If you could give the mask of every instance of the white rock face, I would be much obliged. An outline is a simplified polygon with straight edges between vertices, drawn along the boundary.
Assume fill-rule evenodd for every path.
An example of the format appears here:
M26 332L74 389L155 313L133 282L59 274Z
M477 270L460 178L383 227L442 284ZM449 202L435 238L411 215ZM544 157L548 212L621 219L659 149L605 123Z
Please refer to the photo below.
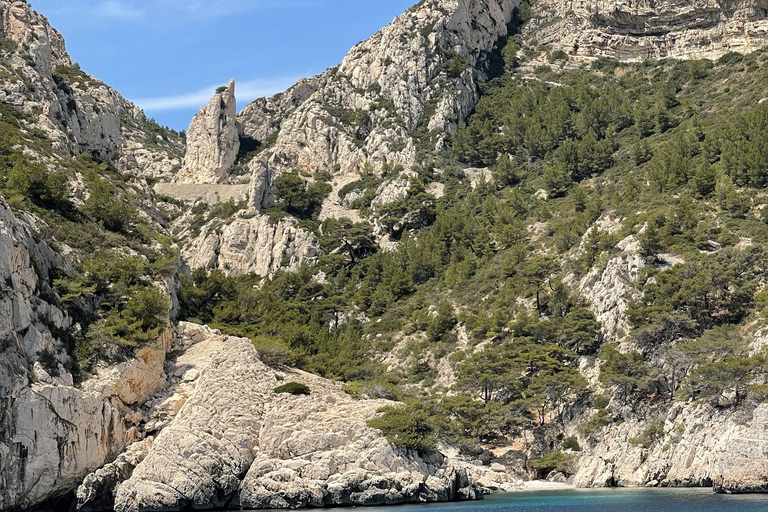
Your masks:
M193 118L187 133L187 150L182 170L176 176L173 181L177 183L218 183L227 177L228 172L235 163L240 145L239 133L236 123L235 83L232 79L224 89L216 92L210 102Z
M87 151L97 158L119 165L120 169L137 176L170 177L180 166L178 138L160 141L148 141L145 127L147 120L143 113L114 90L95 78L79 70L68 54L61 34L51 27L45 17L33 11L27 2L0 0L0 17L1 35L17 45L17 50L0 55L0 67L3 77L0 81L0 99L30 115L29 126L42 131L52 142L52 150L65 156Z
M249 340L234 338L226 338L211 365L203 375L192 396L186 403L170 426L160 432L145 460L137 466L130 479L118 488L115 507L118 511L178 509L186 506L205 507L223 507L239 486L239 476L246 472L253 458L254 433L258 431L263 412L264 392L276 383L273 373L263 368Z
M768 492L768 404L761 404L745 422L741 422L735 413L715 410L708 406L695 407L675 404L664 419L664 435L648 448L630 445L629 439L640 435L647 426L644 422L630 421L604 429L602 440L581 459L574 483L582 487L600 487L608 485L633 486L659 485L664 486L720 486L728 492Z
M717 58L730 51L749 53L768 43L768 2L760 0L638 0L629 2L613 0L553 0L538 3L536 8L538 20L525 29L524 37L533 37L537 43L552 44L572 55L594 58L603 56L625 60L661 59L669 57L689 59Z
M641 254L641 246L636 236L632 235L618 243L616 248L619 252L604 263L595 265L592 269L578 284L580 294L589 299L591 309L602 326L607 341L618 341L625 335L629 333L630 327L626 313L629 305L640 298L643 294L636 284L640 273L645 266L645 262Z
M402 165L408 170L416 161L416 147L411 133L420 128L432 132L431 146L442 147L445 135L453 132L472 110L479 97L478 83L487 76L487 61L496 41L507 33L507 24L520 0L434 0L410 9L370 39L355 46L340 65L315 78L301 81L282 95L260 100L248 106L239 117L242 133L263 142L269 135L277 137L274 146L250 163L253 176L262 175L265 165L269 164L277 173L299 166L312 173L326 170L338 176L357 173L365 163ZM252 196L253 206L262 208L262 194Z
M0 392L3 401L0 410L0 479L0 509L28 507L72 490L83 477L117 455L136 435L129 407L145 401L161 386L166 337L157 349L145 349L137 359L110 370L103 381L92 382L81 390L71 387L72 377L66 373L61 363L68 363L68 358L47 327L68 328L69 320L63 312L41 300L35 293L46 285L37 276L55 265L65 265L62 259L42 242L35 242L31 218L20 221L10 211L0 195L0 282L6 283L0 291ZM44 369L38 361L44 351L60 360L55 377L51 377L52 369ZM34 363L33 372L42 381L30 382L28 368Z
M116 489L115 511L121 512L233 506L264 508L390 503L409 501L437 501L477 497L464 468L438 454L426 459L393 448L379 432L364 425L381 406L392 403L381 400L355 400L342 391L340 384L298 371L280 371L282 380L305 383L311 390L311 396L296 396L275 393L278 371L264 365L249 340L224 336L197 327L195 334L216 345L209 364L203 369L193 392L171 424L160 432L147 455L132 472L132 476Z
M0 92L0 100L5 101L26 112L38 111L37 126L54 141L54 148L62 153L87 151L103 159L114 159L123 141L119 112L129 108L128 102L102 83L79 71L62 76L60 70L74 70L74 64L67 53L62 36L49 25L45 17L33 11L27 3L3 1L0 5L0 16L3 36L16 43L21 51L30 58L24 59L20 53L9 53L0 62L8 71L20 67L24 80L17 74L3 80Z
M181 322L174 331L173 342L165 368L164 382L168 384L160 392L156 393L139 409L134 408L131 416L134 422L140 422L139 426L140 434L148 436L142 440L132 444L113 461L87 476L76 492L78 512L110 512L114 509L115 491L117 486L130 478L135 468L148 454L157 434L170 424L194 391L202 371L210 366L219 347L222 337L204 327ZM108 380L105 387L102 382L101 388L113 387L112 382Z
M104 511L111 510L114 502L112 491L116 485L128 479L137 465L146 458L155 438L149 437L131 445L113 461L87 476L79 487L76 493L77 504L76 509L80 512Z
M0 509L27 508L71 491L89 473L112 459L138 436L134 409L141 405L165 384L163 369L166 349L169 345L169 333L159 340L157 347L143 349L134 360L100 371L97 378L87 382L82 389L72 388L72 377L64 368L70 361L61 344L50 332L49 328L67 329L71 321L62 311L40 299L39 294L46 291L48 272L55 266L67 268L66 261L46 245L37 234L36 219L28 215L17 218L0 195L0 353L0 498ZM54 357L56 368L44 367L41 363L43 354Z
M233 219L222 225L220 221L214 221L203 227L199 235L188 242L182 250L182 255L190 268L220 269L232 275L240 275L251 273L266 277L272 275L279 270L297 270L302 263L314 263L322 254L317 238L313 233L302 230L296 221L289 217L273 223L267 215L255 215L241 212Z

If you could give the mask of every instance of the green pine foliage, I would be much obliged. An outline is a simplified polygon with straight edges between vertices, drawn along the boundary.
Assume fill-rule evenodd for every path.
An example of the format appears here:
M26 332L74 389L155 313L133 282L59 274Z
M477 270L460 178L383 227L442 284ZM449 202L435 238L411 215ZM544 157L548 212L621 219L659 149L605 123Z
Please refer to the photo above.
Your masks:
M500 47L497 76L482 86L482 97L473 116L456 133L447 152L423 152L426 160L410 174L407 198L384 205L374 203L376 189L387 180L400 177L404 170L387 168L381 176L367 168L359 180L338 192L342 200L354 191L363 221L315 219L326 189L294 172L278 183L276 210L312 222L326 253L317 266L262 281L262 276L227 277L218 272L194 271L180 291L182 317L208 323L231 334L249 336L266 354L325 376L346 381L349 394L405 401L404 406L386 408L369 426L381 429L395 445L426 452L445 440L465 446L561 431L578 417L580 438L550 444L572 450L595 439L604 427L638 415L646 407L664 407L676 399L725 408L753 406L766 398L764 356L750 351L747 334L768 309L766 252L768 237L766 186L768 103L763 102L767 53L710 61L650 61L629 65L601 58L592 65L558 72L546 66L518 71L538 52L513 35ZM628 347L607 342L587 300L576 292L581 279L594 279L630 234L638 240L646 267L639 279L642 295L629 309ZM567 468L568 457L559 451L538 452L529 465L540 473ZM632 442L650 447L665 431L655 422ZM600 393L583 378L579 366L597 364ZM456 379L450 390L441 386L440 363L447 361ZM470 181L461 168L488 167L490 179ZM461 74L460 56L446 54L444 73ZM389 251L376 250L375 233L399 242ZM401 364L388 368L378 362L390 351ZM608 231L594 228L598 218L616 225ZM517 23L530 13L523 3ZM436 183L444 193L439 197L430 193Z
M295 382L290 382L277 387L274 390L275 393L282 393L294 395L311 395L311 390L307 385Z
M78 380L97 362L105 359L112 361L132 356L135 348L154 344L168 323L171 304L163 281L176 273L177 252L171 241L160 233L154 219L139 214L141 188L132 182L132 177L121 174L107 163L97 161L85 153L72 157L64 157L52 151L51 140L30 126L31 117L0 101L0 191L16 213L30 213L38 219L39 236L51 247L68 256L58 261L58 266L45 271L39 261L33 262L39 274L40 297L67 312L74 326L66 331L53 330L53 334L64 342L71 361L69 369ZM57 76L86 83L89 77L75 68L57 69ZM72 184L78 180L85 184L79 193L86 198L78 204L73 196Z

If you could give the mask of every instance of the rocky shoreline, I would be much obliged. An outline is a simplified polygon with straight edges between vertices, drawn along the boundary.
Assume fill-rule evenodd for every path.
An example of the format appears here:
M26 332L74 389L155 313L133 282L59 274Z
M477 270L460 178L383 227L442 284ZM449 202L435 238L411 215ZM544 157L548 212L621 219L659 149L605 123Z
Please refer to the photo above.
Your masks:
M176 329L175 341L184 351L165 371L179 381L155 398L147 416L147 428L160 429L158 433L130 446L119 458L87 477L77 492L77 509L84 511L113 510L120 512L198 508L290 508L447 501L482 498L483 488L512 489L520 482L503 468L477 467L436 453L423 455L393 447L379 431L367 427L365 421L376 416L378 410L392 401L355 399L343 391L341 384L297 370L266 367L248 339L225 336L204 326L182 323ZM311 388L308 397L276 393L272 390L283 381L299 382Z

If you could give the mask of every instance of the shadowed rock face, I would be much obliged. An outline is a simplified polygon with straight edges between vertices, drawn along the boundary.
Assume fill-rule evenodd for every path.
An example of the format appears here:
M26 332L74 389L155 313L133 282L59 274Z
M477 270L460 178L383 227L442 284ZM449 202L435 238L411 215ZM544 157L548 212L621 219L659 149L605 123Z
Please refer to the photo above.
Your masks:
M41 241L36 241L33 216L17 218L0 195L0 332L0 490L0 509L27 508L73 490L84 477L110 460L137 438L135 410L165 385L163 370L166 349L169 345L169 332L162 338L157 348L144 348L133 360L108 368L103 368L80 389L73 387L72 376L63 369L68 357L50 331L70 327L70 320L65 313L34 295L46 289L47 281L38 275L46 276L53 266L67 266L62 257ZM41 367L40 356L45 352L52 355L58 363L57 370Z
M235 83L232 79L227 87L218 90L209 103L193 118L187 133L187 150L182 170L176 176L173 181L177 183L218 183L227 177L228 172L235 163L240 145L239 135L235 120L236 115Z

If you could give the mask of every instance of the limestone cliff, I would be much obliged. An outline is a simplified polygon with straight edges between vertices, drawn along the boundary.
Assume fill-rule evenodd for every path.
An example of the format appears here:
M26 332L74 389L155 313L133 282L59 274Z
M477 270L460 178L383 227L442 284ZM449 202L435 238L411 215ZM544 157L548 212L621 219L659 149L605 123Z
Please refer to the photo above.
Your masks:
M235 163L240 145L240 140L235 120L236 112L235 83L232 79L227 86L219 89L207 105L193 118L187 133L187 149L182 170L172 180L177 183L218 183L227 177L227 173Z
M279 171L299 166L312 173L326 170L336 175L355 174L366 162L400 164L409 169L417 160L416 133L422 133L421 138L428 148L443 147L446 139L471 112L479 97L478 84L488 76L490 57L499 38L507 35L507 25L519 0L430 0L419 4L396 18L394 22L366 41L354 47L338 66L317 77L301 81L282 95L252 103L238 117L242 133L263 142L270 135L277 138L266 154L250 163L254 179L264 181L261 175L268 169ZM264 206L260 196L253 204L258 208Z
M28 507L70 491L89 473L109 461L138 436L133 411L164 386L163 369L167 337L160 340L157 348L146 348L135 359L112 368L103 368L97 377L79 389L74 387L72 377L65 368L71 363L62 343L53 332L68 328L71 321L65 313L41 298L49 286L46 276L53 266L67 266L65 260L40 239L33 216L17 219L0 195L0 280L4 283L0 292L0 434L0 509Z
M204 268L208 270L218 269L232 275L241 275L252 273L265 277L270 276L281 270L297 270L303 263L314 264L322 254L317 237L312 233L301 228L296 220L287 217L275 222L269 216L240 211L228 220L214 219L205 224L196 235L183 230L180 234L186 241L182 248L182 255L189 269ZM182 226L189 223L189 216L180 218L177 224Z
M0 1L1 35L7 43L0 55L0 99L28 115L30 126L40 130L50 140L54 151L62 156L87 152L100 159L117 164L123 169L140 176L165 177L169 179L180 164L179 156L180 148L178 138L153 134L151 128L152 122L138 109L113 89L81 70L68 55L62 35L51 27L45 17L32 10L28 2L18 1Z
M438 453L425 457L399 450L390 445L379 431L366 427L365 422L376 415L379 408L392 403L384 400L357 400L344 393L340 384L298 371L270 368L263 364L249 340L224 336L206 328L182 323L179 331L208 344L207 365L197 368L200 374L192 393L171 423L160 432L146 455L115 492L115 510L122 512L145 510L169 510L185 508L291 508L311 506L388 504L406 502L429 502L478 497L477 481L468 476L482 474L486 482L505 476L490 471L474 472ZM304 383L312 390L310 396L293 396L272 391L282 380Z
M423 457L393 448L380 433L365 426L385 400L353 400L334 383L300 372L266 367L247 341L183 323L177 330L175 361L166 361L170 335L125 363L97 368L94 378L76 389L66 368L71 362L57 333L72 326L69 316L50 302L50 269L71 267L70 248L48 245L40 220L26 213L14 214L0 197L0 442L0 508L29 507L70 492L89 474L77 494L81 510L139 510L235 506L268 508L417 502L476 497L480 486L507 489L516 483L503 467L497 472L458 463L439 454ZM274 202L274 178L298 165L310 173L331 172L334 189L320 218L343 215L363 190L339 198L338 190L356 179L364 165L402 164L404 173L374 187L374 205L406 199L412 165L420 163L419 153L441 148L474 108L499 40L505 36L518 0L425 0L368 40L354 47L338 67L298 83L284 94L256 101L236 117L233 82L218 92L191 124L182 172L180 138L161 133L140 111L107 86L79 70L67 54L62 37L24 2L0 1L1 34L10 42L0 57L0 99L30 116L24 128L43 130L57 154L68 158L83 150L115 165L132 180L148 177L187 183L219 183L236 164L240 140L253 139L264 147L250 163L250 205L259 210ZM700 405L678 404L656 411L663 426L658 436L636 446L628 440L642 437L649 421L633 420L604 428L585 451L574 477L578 485L719 485L731 491L765 491L766 409L762 404L751 417L740 419ZM745 52L766 42L766 4L762 1L551 1L540 1L523 36L585 58L716 57L730 50ZM265 215L241 211L228 218L211 218L193 230L191 211L179 219L182 254L189 268L220 269L233 274L255 273L266 277L316 261L321 254L317 237L288 217L276 222ZM628 330L626 308L642 291L635 282L644 264L637 237L629 236L573 286L587 296L609 339L618 341ZM278 378L304 382L314 391L308 398L274 394ZM584 357L583 372L595 382L596 366ZM144 203L152 203L150 188L143 183ZM150 219L158 217L150 204L141 214Z
M583 487L623 486L713 486L726 492L768 492L768 429L768 405L762 404L750 415L746 417L705 406L676 404L659 420L663 430L655 438L633 443L632 439L641 439L648 422L630 421L604 430L600 435L601 439L579 462L574 484Z
M137 409L165 384L163 373L167 335L129 360L113 367L94 367L95 377L80 387L74 387L72 333L79 327L65 311L53 286L54 276L73 272L81 260L81 252L56 239L54 226L25 211L18 196L10 205L0 197L0 327L0 509L27 508L71 492L86 475L111 460L139 436ZM66 177L70 205L80 205L89 191L72 157L85 151L95 158L134 173L129 176L131 193L138 195L137 204L147 206L136 215L160 230L153 205L148 205L152 193L143 189L145 176L171 176L178 154L178 138L170 132L161 129L115 91L79 69L67 53L62 36L24 1L0 1L0 24L3 49L0 53L0 99L6 108L18 110L12 128L27 136L15 149L47 169ZM83 308L98 309L98 298ZM168 277L167 290L172 290L173 272Z
M542 44L552 44L572 55L591 58L606 57L628 60L660 59L669 57L680 58L717 58L730 51L745 53L755 50L768 43L768 3L764 0L638 0L632 1L600 0L553 0L536 3L534 21L525 29L524 36Z

